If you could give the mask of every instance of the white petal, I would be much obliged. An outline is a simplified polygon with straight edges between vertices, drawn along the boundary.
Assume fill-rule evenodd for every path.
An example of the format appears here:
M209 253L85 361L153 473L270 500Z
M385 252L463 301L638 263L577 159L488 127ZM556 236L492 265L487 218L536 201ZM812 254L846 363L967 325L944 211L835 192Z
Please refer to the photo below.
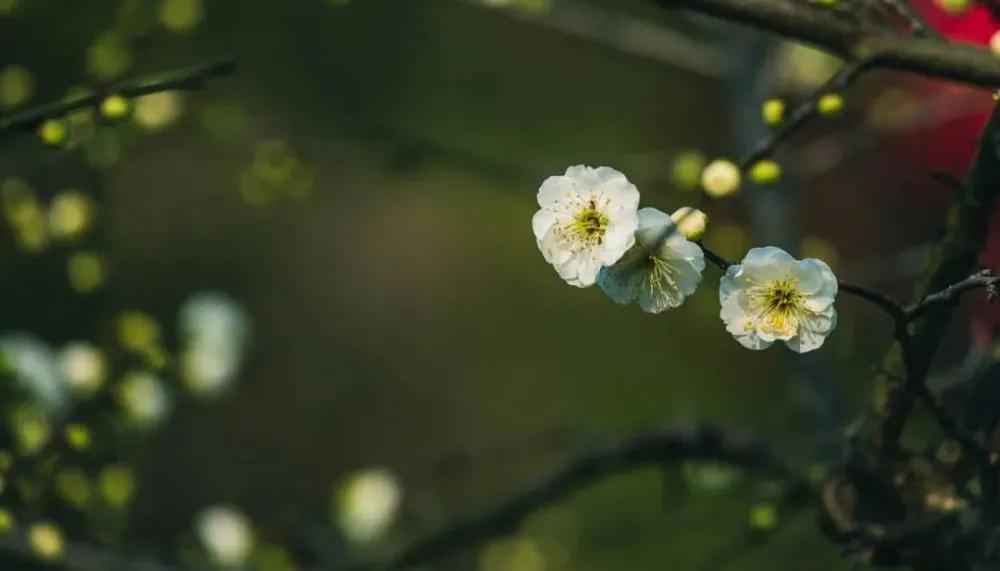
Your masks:
M589 287L595 284L599 272L602 267L600 263L590 250L573 255L564 264L554 266L557 272L568 284L578 287Z
M668 309L672 309L681 305L684 300L684 296L681 292L669 287L660 287L654 288L648 281L649 274L646 274L646 278L640 285L639 290L638 303L641 309L649 313L660 313Z
M544 180L538 191L537 198L538 205L542 208L551 210L558 205L565 201L567 192L572 192L573 188L571 182L564 176L550 176Z
M651 207L646 207L638 210L637 215L638 225L636 231L636 239L644 248L651 248L659 241L668 237L676 231L676 227L669 215Z
M772 246L750 248L742 262L744 264L763 265L782 264L789 264L797 262L789 253L779 248Z
M638 295L638 289L642 279L642 273L632 268L618 265L602 269L598 278L598 285L615 303L626 305L635 301Z
M766 349L772 345L774 341L765 341L752 332L749 334L735 337L736 340L745 348L753 350L761 350Z
M559 227L553 226L543 237L538 243L538 247L546 261L554 265L561 265L565 263L574 255L570 244L565 241L558 231Z
M703 250L695 243L689 240L681 233L678 232L671 235L665 244L675 253L675 255L691 262L699 271L703 271L705 266Z
M532 227L536 240L541 240L549 230L557 221L560 217L565 217L565 215L557 213L551 210L543 209L536 212L532 218Z
M793 351L800 353L805 353L820 348L824 343L829 334L834 330L837 324L837 314L834 308L830 307L828 311L823 314L819 317L805 321L799 329L797 336L784 342Z
M593 176L596 176L600 183L616 183L627 182L627 179L623 173L611 167L605 166L601 166L592 170Z
M823 261L813 258L808 258L797 262L796 274L799 280L798 288L801 293L812 296L819 296L832 299L837 295L838 289L837 279L830 267Z
M824 335L829 335L835 328L837 324L837 312L833 306L829 306L827 309L817 314L803 318L800 324L800 328Z
M749 284L747 280L746 272L742 265L737 265L728 267L726 272L720 280L719 292L720 300L720 304L725 305L727 299L736 293L747 288Z
M597 176L593 168L585 165L574 165L567 168L564 175L566 177L576 181L596 183L597 181Z
M674 258L670 263L676 272L675 280L681 291L685 297L693 294L696 290L701 281L702 277L701 271L705 268L703 260L700 269L693 262L683 259L678 259Z
M803 329L799 331L799 334L785 341L786 346L793 351L797 353L804 353L812 351L821 347L825 341L826 337L818 333Z
M747 310L747 304L748 300L744 291L741 290L736 292L725 300L722 304L720 311L720 317L726 325L726 329L731 335L738 336L746 335L752 328L752 322L749 314Z
M748 275L760 282L767 282L785 278L793 275L797 267L796 259L782 249L771 246L750 249L740 265L745 268Z

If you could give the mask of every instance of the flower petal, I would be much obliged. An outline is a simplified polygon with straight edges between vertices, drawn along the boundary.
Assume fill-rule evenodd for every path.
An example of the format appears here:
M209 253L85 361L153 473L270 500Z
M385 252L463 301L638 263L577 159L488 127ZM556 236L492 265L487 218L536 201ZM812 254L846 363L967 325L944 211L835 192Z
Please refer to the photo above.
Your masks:
M668 215L654 208L646 207L638 210L637 215L638 226L635 232L637 242L645 248L649 249L655 246L657 242L668 237L676 231L676 226Z
M805 295L827 297L832 299L838 292L838 281L831 268L824 261L814 258L808 258L797 262L796 276L799 280L798 290Z
M604 268L600 272L598 278L598 285L615 303L626 305L636 300L639 286L642 280L642 271L636 268L634 264L620 263L613 266Z
M745 348L753 350L761 350L769 348L773 343L773 341L768 341L761 338L754 333L751 333L739 336L735 336L736 341L740 343Z
M750 249L740 264L754 280L765 282L786 278L793 273L796 267L796 260L787 252L779 248L771 246L759 247Z

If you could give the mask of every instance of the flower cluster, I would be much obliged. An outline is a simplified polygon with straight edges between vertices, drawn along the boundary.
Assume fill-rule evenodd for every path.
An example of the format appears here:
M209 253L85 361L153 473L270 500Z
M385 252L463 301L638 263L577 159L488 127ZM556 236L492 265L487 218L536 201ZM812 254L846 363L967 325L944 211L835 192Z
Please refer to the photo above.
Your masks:
M650 207L639 208L639 190L621 172L609 167L593 168L580 165L569 167L563 175L547 177L539 189L537 198L539 207L531 222L540 253L566 283L581 288L597 284L614 302L625 305L635 303L645 312L658 313L678 307L699 287L705 267L705 249L695 241L705 232L707 216L696 208L684 207L670 215ZM760 351L781 340L793 351L802 353L818 349L836 326L837 315L834 303L839 284L828 264L813 258L799 260L777 247L752 247L740 263L722 265L726 271L719 284L720 316L730 334L744 347Z

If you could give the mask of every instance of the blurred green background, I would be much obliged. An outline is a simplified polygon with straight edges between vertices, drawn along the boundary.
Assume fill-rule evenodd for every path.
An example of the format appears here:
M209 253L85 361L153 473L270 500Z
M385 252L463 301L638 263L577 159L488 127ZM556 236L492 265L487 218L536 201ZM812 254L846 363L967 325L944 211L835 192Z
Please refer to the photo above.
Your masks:
M240 69L196 92L172 92L138 101L126 123L101 127L93 115L79 114L80 144L76 150L48 150L31 133L3 143L0 176L26 181L43 201L70 187L99 198L97 217L111 269L108 295L97 304L68 286L66 248L45 242L26 249L9 228L2 235L0 284L5 329L31 332L54 346L93 335L94 325L127 308L149 312L171 332L181 300L200 290L222 290L242 301L253 322L253 338L236 385L219 400L179 399L171 417L141 445L134 460L140 483L123 543L141 545L183 545L198 509L218 503L237 505L274 541L289 542L309 514L326 514L338 484L355 471L380 465L395 474L403 491L402 515L385 540L364 553L378 555L501 498L590 439L694 417L766 435L804 463L812 454L792 397L794 384L812 382L793 373L783 347L757 353L741 349L719 324L715 269L685 307L657 316L611 303L599 290L567 287L541 258L529 229L538 184L572 164L609 165L624 171L642 192L643 204L669 211L698 201L672 174L674 158L686 148L717 155L731 148L730 112L721 84L727 60L707 23L626 0L591 2L598 15L539 1L502 8L461 0L89 0L0 0L0 119L27 107L65 97L69 91L234 55ZM712 562L746 540L748 508L768 495L750 480L715 490L688 468L667 484L658 470L616 477L537 515L515 539L464 551L429 568L510 571L722 568ZM854 277L872 260L933 236L941 212L913 207L904 217L886 194L896 179L869 154L846 154L818 173L796 160L788 166L804 248ZM849 411L859 411L869 394L866 377L889 337L882 315L843 299L840 326L821 352ZM844 569L847 565L819 534L810 516L800 513L756 548L725 564L726 569ZM735 198L712 203L707 242L734 259L760 241L743 202ZM899 294L908 291L904 281L875 284ZM814 58L801 65L807 74L831 62ZM826 125L807 136L811 142L838 130ZM953 351L961 353L960 326Z

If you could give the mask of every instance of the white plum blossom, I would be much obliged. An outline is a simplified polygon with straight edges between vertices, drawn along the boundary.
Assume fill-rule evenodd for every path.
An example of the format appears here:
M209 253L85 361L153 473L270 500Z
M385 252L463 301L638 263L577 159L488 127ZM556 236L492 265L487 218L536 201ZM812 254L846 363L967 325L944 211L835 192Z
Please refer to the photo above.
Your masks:
M705 268L704 253L698 245L688 240L678 228L670 216L654 208L646 207L638 211L638 227L635 233L636 242L617 263L600 271L599 284L603 291L618 304L629 304L635 301L646 312L657 313L680 306L686 298L694 292L700 282Z
M720 283L721 317L729 331L743 347L755 350L764 349L781 340L794 352L803 353L819 348L837 324L837 314L834 303L838 290L838 282L829 265L815 258L797 260L780 248L770 247L751 248L741 263L729 267Z
M578 165L569 167L563 175L548 177L539 188L537 199L540 210L533 216L532 227L538 246L547 262L552 264L561 278L570 284L579 287L593 286L601 268L615 263L635 243L634 233L638 225L637 212L640 197L638 190L621 172L609 167L591 167Z

